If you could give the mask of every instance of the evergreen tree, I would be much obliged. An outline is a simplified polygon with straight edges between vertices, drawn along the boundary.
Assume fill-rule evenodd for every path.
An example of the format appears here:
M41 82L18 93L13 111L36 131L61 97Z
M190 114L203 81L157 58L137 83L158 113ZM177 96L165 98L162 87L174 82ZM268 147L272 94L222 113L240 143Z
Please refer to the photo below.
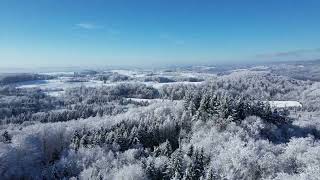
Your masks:
M81 139L80 142L81 146L86 147L84 148L90 147L88 146L92 144L91 139L91 135L90 131L87 131Z
M181 128L185 130L187 133L191 131L192 128L191 119L192 121L191 112L188 110L185 111L184 110L181 118Z
M2 133L3 142L6 143L11 143L12 138L11 137L8 132L9 131L4 131L3 135Z
M71 141L72 141L71 144L72 147L77 151L79 149L80 145L81 137L79 132L77 131L75 131Z
M183 179L186 180L197 180L196 178L194 165L191 161L191 163L189 163L187 167L185 172L184 177Z
M158 178L157 175L156 169L154 163L154 161L151 161L147 163L145 168L147 176L151 179L154 180Z
M220 101L219 105L220 103L218 110L219 117L224 118L224 119L229 117L229 115L231 115L230 109L229 108L229 104L227 98L223 98L221 99L220 100Z
M196 150L192 158L192 163L189 164L187 170L186 169L185 179L188 180L197 180L204 176L204 156L203 151L202 149L200 153L198 150Z
M195 146L191 145L188 150L187 155L190 157L192 157L194 152L194 147Z
M219 113L219 109L220 103L216 95L213 95L210 100L210 104L209 102L210 106L209 112L212 116L213 115L217 116Z
M171 162L171 167L173 175L175 178L180 179L183 177L184 168L183 159L183 153L181 148L178 148L176 152L173 155L172 153Z
M210 95L209 97L208 93L205 93L202 97L200 102L200 106L198 110L202 113L207 113L209 111L210 105Z
M192 100L189 102L188 111L190 111L193 116L197 111L197 108L194 102Z
M214 172L213 169L210 169L207 173L205 179L206 180L218 180L222 178Z
M172 148L171 143L167 140L166 140L164 148L161 153L161 154L165 156L170 157L170 156L172 153Z
M234 109L235 113L234 111L233 117L234 117L236 121L240 121L244 119L245 119L245 118L247 114L246 115L247 110L246 112L247 108L246 110L247 107L243 99L241 98L237 100Z

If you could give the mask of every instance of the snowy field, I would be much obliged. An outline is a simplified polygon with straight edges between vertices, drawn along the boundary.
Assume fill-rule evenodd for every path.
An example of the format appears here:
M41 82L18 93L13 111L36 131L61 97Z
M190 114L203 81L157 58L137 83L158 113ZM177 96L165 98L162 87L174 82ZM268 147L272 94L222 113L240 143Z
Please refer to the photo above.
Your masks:
M57 77L49 80L41 80L27 81L19 83L15 83L17 88L39 88L43 90L48 94L54 96L58 96L62 94L66 89L79 87L83 86L88 87L93 87L110 86L119 84L124 83L140 83L148 85L146 86L151 86L155 88L160 88L165 85L183 84L186 85L190 84L191 85L198 85L204 82L188 82L186 81L176 82L160 83L152 81L150 82L140 81L140 78L148 76L151 73L148 71L144 71L122 70L111 70L110 72L121 74L127 76L131 78L131 80L125 81L113 82L107 81L105 82L101 80L96 80L95 75L82 78L85 81L81 82L69 82L72 80L75 73L73 72L60 72L40 73L42 74L51 75ZM214 75L203 74L199 73L191 74L193 73L167 73L159 72L155 74L161 75L164 77L204 77L208 76L210 77L214 77Z
M300 102L296 101L269 101L270 106L273 108L301 108L302 106L302 104Z

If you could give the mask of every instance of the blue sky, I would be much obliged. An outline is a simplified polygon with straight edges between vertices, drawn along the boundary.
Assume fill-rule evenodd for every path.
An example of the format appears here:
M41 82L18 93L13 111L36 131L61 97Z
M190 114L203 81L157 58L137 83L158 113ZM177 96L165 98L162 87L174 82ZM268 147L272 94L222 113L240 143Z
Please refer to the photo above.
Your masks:
M270 61L311 59L320 58L320 1L316 0L187 0L56 0L1 0L0 5L0 67L71 66L89 66L128 65L140 66L149 65L190 64L237 63L251 61Z

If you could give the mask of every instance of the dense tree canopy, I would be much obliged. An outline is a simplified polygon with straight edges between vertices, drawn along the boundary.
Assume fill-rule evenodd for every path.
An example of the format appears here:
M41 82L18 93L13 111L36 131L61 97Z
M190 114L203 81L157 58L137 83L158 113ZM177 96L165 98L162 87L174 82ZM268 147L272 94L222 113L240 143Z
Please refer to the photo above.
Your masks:
M197 84L169 83L157 88L136 82L119 83L108 86L90 87L83 86L67 89L62 96L55 97L47 95L42 89L34 88L27 89L10 86L1 86L0 91L0 179L66 179L70 178L89 179L203 179L207 180L218 179L317 179L319 175L320 161L318 157L320 150L320 126L317 115L320 109L319 83L315 82L297 80L268 73L245 71L207 79L205 83ZM271 107L268 102L274 100L293 100L301 102L304 106L292 109ZM117 81L128 80L118 74L110 74L105 81L113 78Z

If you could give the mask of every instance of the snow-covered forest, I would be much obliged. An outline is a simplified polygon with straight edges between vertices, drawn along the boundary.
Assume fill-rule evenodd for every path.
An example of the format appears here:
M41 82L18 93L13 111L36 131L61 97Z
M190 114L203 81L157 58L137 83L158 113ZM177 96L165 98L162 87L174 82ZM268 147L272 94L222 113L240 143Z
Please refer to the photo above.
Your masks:
M201 180L238 179L302 179L311 180L320 178L320 101L319 62L297 63L287 64L252 65L243 67L217 67L201 66L166 68L149 70L143 69L127 69L87 70L72 72L51 72L28 74L0 74L0 179L77 179L136 180L149 179L153 180L168 179Z

